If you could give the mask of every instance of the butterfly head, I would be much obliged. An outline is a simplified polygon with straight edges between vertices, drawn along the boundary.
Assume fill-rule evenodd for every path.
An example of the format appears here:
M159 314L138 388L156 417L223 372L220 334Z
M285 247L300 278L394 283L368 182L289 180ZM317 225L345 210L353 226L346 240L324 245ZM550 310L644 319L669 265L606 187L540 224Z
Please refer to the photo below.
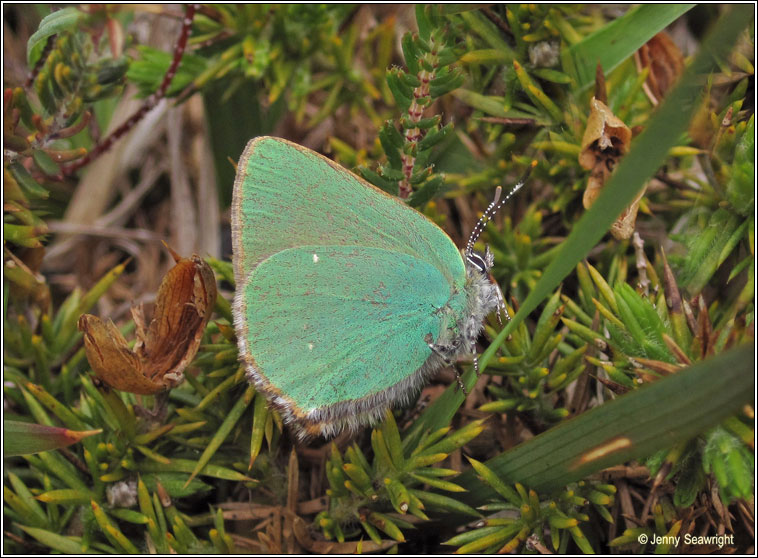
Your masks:
M494 256L487 245L484 255L475 252L473 248L487 224L497 212L526 182L532 170L536 165L537 161L533 161L527 169L524 175L505 197L501 201L502 189L500 186L497 187L494 198L476 224L468 240L464 253L467 268L477 270L484 275L488 275L494 264Z
M489 247L490 246L486 246L485 252L483 255L473 250L467 251L465 254L466 265L467 269L478 272L483 275L489 275L490 272L494 265L494 256Z

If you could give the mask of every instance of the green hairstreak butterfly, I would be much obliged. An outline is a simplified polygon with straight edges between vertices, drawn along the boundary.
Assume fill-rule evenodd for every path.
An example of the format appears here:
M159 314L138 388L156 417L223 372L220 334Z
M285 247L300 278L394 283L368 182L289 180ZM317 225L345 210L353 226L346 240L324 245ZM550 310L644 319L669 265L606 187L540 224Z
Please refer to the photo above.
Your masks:
M459 251L447 234L425 216L324 157L301 146L279 138L261 137L249 141L238 163L231 215L236 290L233 308L240 355L250 379L303 438L315 435L333 436L346 427L354 428L379 419L389 405L407 402L438 368L464 354L473 353L486 315L504 305L499 288L488 276L494 260L488 249L483 256L472 249L487 220L520 186L499 203L496 197L476 227L464 251Z

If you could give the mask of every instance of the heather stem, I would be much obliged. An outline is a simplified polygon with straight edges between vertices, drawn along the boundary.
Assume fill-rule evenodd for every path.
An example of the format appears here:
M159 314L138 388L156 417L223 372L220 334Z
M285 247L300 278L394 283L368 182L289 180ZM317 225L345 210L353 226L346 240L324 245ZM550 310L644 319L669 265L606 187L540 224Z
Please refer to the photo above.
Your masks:
M408 110L409 121L416 123L422 119L424 109L427 105L430 97L429 84L434 79L438 62L437 51L433 51L425 57L432 69L428 70L422 67L417 74L420 84L413 90L413 99ZM405 199L411 194L412 190L410 182L416 159L414 155L405 152L401 154L404 178L399 183L399 197ZM405 129L405 138L406 144L415 144L423 138L423 131L417 127Z
M88 154L70 165L63 168L63 174L69 175L88 164L111 147L116 141L134 127L148 112L154 108L165 95L175 75L185 51L194 16L199 5L190 3L186 8L185 16L182 23L182 28L174 52L172 61L158 90L152 95L147 98L145 102L131 117L91 150Z

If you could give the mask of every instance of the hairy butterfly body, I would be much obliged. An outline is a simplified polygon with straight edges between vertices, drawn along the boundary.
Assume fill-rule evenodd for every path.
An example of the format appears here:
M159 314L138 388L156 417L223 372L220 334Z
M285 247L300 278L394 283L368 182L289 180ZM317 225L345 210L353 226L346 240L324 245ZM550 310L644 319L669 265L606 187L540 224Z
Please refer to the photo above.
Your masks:
M483 256L472 251L473 238L462 256L449 237L425 216L317 153L283 139L262 136L249 142L238 164L231 215L236 289L233 309L240 353L251 382L264 393L302 438L315 435L334 436L345 427L354 428L379 419L390 404L407 402L435 371L458 356L472 352L486 316L503 303L499 288L488 277L493 261L489 251Z

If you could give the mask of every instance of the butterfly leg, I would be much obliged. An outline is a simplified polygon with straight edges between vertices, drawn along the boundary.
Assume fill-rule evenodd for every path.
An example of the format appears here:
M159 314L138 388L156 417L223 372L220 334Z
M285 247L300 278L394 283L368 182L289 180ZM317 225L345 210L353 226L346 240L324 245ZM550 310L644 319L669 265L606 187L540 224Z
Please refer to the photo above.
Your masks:
M456 347L452 345L444 345L431 342L431 335L426 335L425 340L430 349L442 359L446 366L452 367L456 375L457 382L463 393L465 396L469 395L458 371L454 364L448 355L457 353Z
M476 352L476 346L475 342L472 342L470 349L471 352L473 357L473 366L477 377L480 375L480 371L479 367L478 356Z

